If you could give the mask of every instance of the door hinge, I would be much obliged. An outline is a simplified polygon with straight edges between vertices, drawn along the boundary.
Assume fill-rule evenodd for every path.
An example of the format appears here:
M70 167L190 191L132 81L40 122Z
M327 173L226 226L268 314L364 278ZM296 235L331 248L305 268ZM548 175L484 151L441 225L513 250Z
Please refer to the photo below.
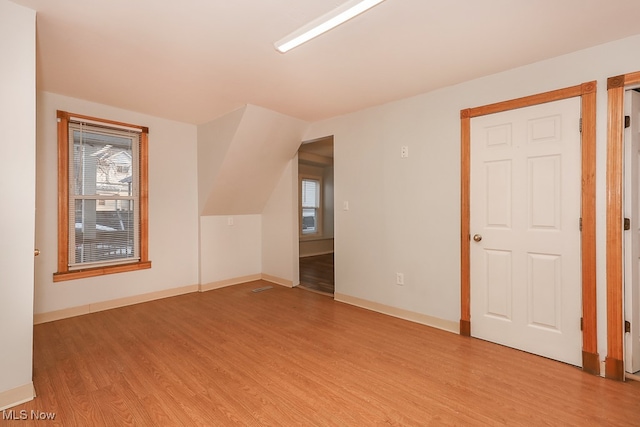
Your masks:
M625 321L625 333L630 333L631 331L631 323L629 321Z
M624 218L624 230L627 231L631 229L631 225L630 220L629 218Z
M579 120L579 132L582 133L583 129L583 120L581 117Z
M582 218L579 218L579 231L582 231L583 229L583 222Z
M580 330L583 331L584 325L584 320L581 316L580 321Z
M630 127L631 123L630 116L624 116L624 127L625 129L629 127Z

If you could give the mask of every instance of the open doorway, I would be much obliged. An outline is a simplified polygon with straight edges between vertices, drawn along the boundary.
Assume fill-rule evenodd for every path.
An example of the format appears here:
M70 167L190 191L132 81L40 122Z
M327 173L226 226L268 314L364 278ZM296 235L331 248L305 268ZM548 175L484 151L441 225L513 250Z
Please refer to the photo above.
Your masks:
M301 146L298 153L299 209L299 225L300 287L332 296L334 292L334 217L333 164L333 135L305 142Z
M637 237L638 197L640 182L638 172L639 168L630 163L640 161L640 148L632 148L636 126L634 122L640 121L640 112L632 113L633 94L640 84L640 71L607 78L607 181L607 232L606 236L607 246L606 256L607 274L606 288L607 294L607 355L605 361L605 377L622 381L626 378L635 378L633 372L637 372L633 361L636 353L640 354L638 327L639 299L637 276L633 270L639 271L636 243L640 241Z
M640 88L626 89L624 96L624 142L624 212L625 216L624 225L624 300L625 340L625 358L624 365L626 373L626 378L640 380L640 325L640 215Z

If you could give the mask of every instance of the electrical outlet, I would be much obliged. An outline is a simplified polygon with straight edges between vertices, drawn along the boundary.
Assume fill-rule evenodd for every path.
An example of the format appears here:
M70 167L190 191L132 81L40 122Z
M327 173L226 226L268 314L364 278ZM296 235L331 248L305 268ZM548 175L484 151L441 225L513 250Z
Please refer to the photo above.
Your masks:
M399 285L404 285L404 274L402 273L396 273L396 284Z
M228 226L233 226L234 224L234 218L231 216L230 215L227 219L227 222Z
M402 146L401 149L401 158L408 158L409 154L408 150L408 146Z

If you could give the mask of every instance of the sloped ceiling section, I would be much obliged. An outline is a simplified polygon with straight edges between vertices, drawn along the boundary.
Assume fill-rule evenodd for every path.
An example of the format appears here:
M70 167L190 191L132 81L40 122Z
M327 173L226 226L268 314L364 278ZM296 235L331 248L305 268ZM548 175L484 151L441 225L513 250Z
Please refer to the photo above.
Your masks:
M213 121L198 126L198 158L199 204L200 215L233 215L260 214L265 206L287 163L293 158L299 147L308 123L267 109L251 105L248 105Z
M202 215L204 207L213 189L213 185L217 176L221 169L226 156L227 151L232 143L246 109L245 106L213 121L198 126L197 130L198 146L198 192L199 210Z

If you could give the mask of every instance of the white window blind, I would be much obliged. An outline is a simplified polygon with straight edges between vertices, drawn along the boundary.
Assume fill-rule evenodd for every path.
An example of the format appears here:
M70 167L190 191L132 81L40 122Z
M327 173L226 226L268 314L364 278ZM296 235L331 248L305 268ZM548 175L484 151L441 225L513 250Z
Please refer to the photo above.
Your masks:
M139 260L139 150L140 132L87 123L80 121L69 121L69 253L68 262L70 270L129 262Z

